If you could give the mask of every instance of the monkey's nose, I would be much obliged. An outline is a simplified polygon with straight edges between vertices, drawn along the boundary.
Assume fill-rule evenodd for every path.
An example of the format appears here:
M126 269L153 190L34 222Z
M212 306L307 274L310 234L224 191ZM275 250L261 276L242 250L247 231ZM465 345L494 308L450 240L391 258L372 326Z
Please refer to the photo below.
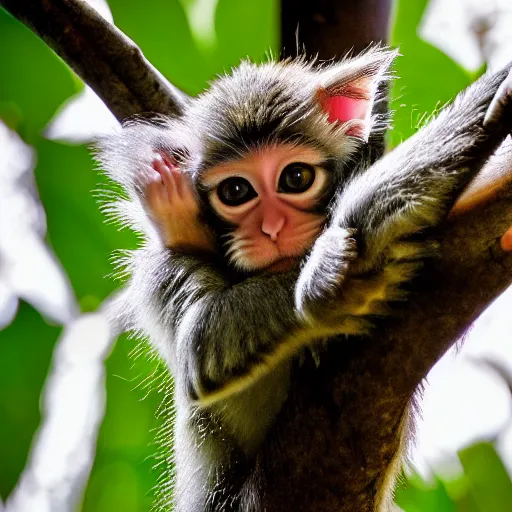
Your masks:
M271 241L276 242L278 234L284 226L285 220L284 216L280 215L279 216L275 216L267 217L263 220L261 227L262 232L270 237Z

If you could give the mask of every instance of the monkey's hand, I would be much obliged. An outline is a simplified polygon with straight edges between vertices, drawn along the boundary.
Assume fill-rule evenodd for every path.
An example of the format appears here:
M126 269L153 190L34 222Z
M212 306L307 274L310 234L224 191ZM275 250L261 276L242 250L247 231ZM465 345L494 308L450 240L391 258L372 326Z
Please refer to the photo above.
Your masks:
M214 251L213 241L206 227L200 220L199 214L200 210L198 199L188 175L182 172L167 155L161 153L161 157L153 161L153 172L146 178L146 182L143 187L143 200L150 216L160 231L165 247L176 249L184 249L189 248L210 251Z
M295 292L295 301L298 312L305 318L311 320L324 313L327 307L340 292L351 263L357 258L356 245L353 235L355 231L334 225L328 227L317 239L300 273Z

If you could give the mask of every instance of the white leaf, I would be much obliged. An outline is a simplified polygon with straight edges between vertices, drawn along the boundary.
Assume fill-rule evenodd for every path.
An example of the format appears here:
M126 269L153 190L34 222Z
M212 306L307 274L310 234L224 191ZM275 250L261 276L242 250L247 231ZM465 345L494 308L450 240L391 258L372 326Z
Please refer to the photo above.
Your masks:
M2 328L12 321L19 297L30 303L43 314L55 321L64 324L76 316L78 309L75 298L65 272L44 239L46 232L46 221L44 211L38 197L33 175L35 160L33 150L22 141L17 134L0 122L0 196L0 324Z

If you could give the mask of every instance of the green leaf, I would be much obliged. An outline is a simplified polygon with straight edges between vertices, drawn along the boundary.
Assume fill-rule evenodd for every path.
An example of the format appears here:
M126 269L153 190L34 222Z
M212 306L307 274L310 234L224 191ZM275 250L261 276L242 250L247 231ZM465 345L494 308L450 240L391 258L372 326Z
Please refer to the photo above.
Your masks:
M179 0L164 0L147 2L119 0L110 0L109 4L112 11L116 25L138 44L150 62L170 80L174 85L190 94L196 94L200 92L216 71L209 60L204 57L198 49L192 35L184 9Z
M38 161L35 173L39 193L47 215L48 239L69 277L76 295L86 309L93 309L120 284L108 276L113 272L113 267L109 262L112 250L132 247L136 244L134 235L127 231L119 232L115 226L106 224L93 192L106 187L105 181L94 169L94 164L88 150L83 146L75 146L39 139L36 145L38 153Z
M391 144L395 146L415 132L425 115L429 115L452 99L459 92L470 84L473 77L459 66L443 53L420 39L417 34L418 26L428 0L419 0L412 2L405 0L398 0L396 8L396 22L393 28L390 42L391 46L398 46L402 55L397 59L395 67L397 78L392 84L391 95L391 108L395 110L394 123L394 129L391 135Z
M219 0L216 15L216 28L219 53L225 68L238 65L241 59L249 57L252 61L259 62L265 60L265 56L271 50L278 59L280 50L278 44L279 3L275 0L248 1L230 0Z
M77 92L80 88L68 66L61 61L48 46L26 27L0 7L0 116L9 118L11 127L16 117L18 128L27 140L40 133L61 103L70 96Z
M458 452L460 460L470 484L471 494L482 512L503 512L511 508L512 500L512 484L509 476L493 444L486 442L481 442Z
M1 455L0 474L0 496L6 498L13 489L26 461L27 455L31 445L33 436L40 422L39 398L49 367L52 353L56 339L61 330L59 327L48 325L37 311L25 303L21 303L16 317L13 323L0 333L0 451Z
M407 482L399 484L395 491L395 502L406 512L457 512L455 504L450 498L442 481L437 479L430 483L425 482L418 476L408 478Z

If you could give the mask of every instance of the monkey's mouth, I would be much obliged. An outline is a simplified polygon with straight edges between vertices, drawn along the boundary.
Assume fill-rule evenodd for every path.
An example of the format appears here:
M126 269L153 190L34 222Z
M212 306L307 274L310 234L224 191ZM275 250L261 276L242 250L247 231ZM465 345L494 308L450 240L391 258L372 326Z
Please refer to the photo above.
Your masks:
M285 257L278 260L266 268L265 270L269 272L283 272L287 271L291 269L298 263L299 259L298 257Z

